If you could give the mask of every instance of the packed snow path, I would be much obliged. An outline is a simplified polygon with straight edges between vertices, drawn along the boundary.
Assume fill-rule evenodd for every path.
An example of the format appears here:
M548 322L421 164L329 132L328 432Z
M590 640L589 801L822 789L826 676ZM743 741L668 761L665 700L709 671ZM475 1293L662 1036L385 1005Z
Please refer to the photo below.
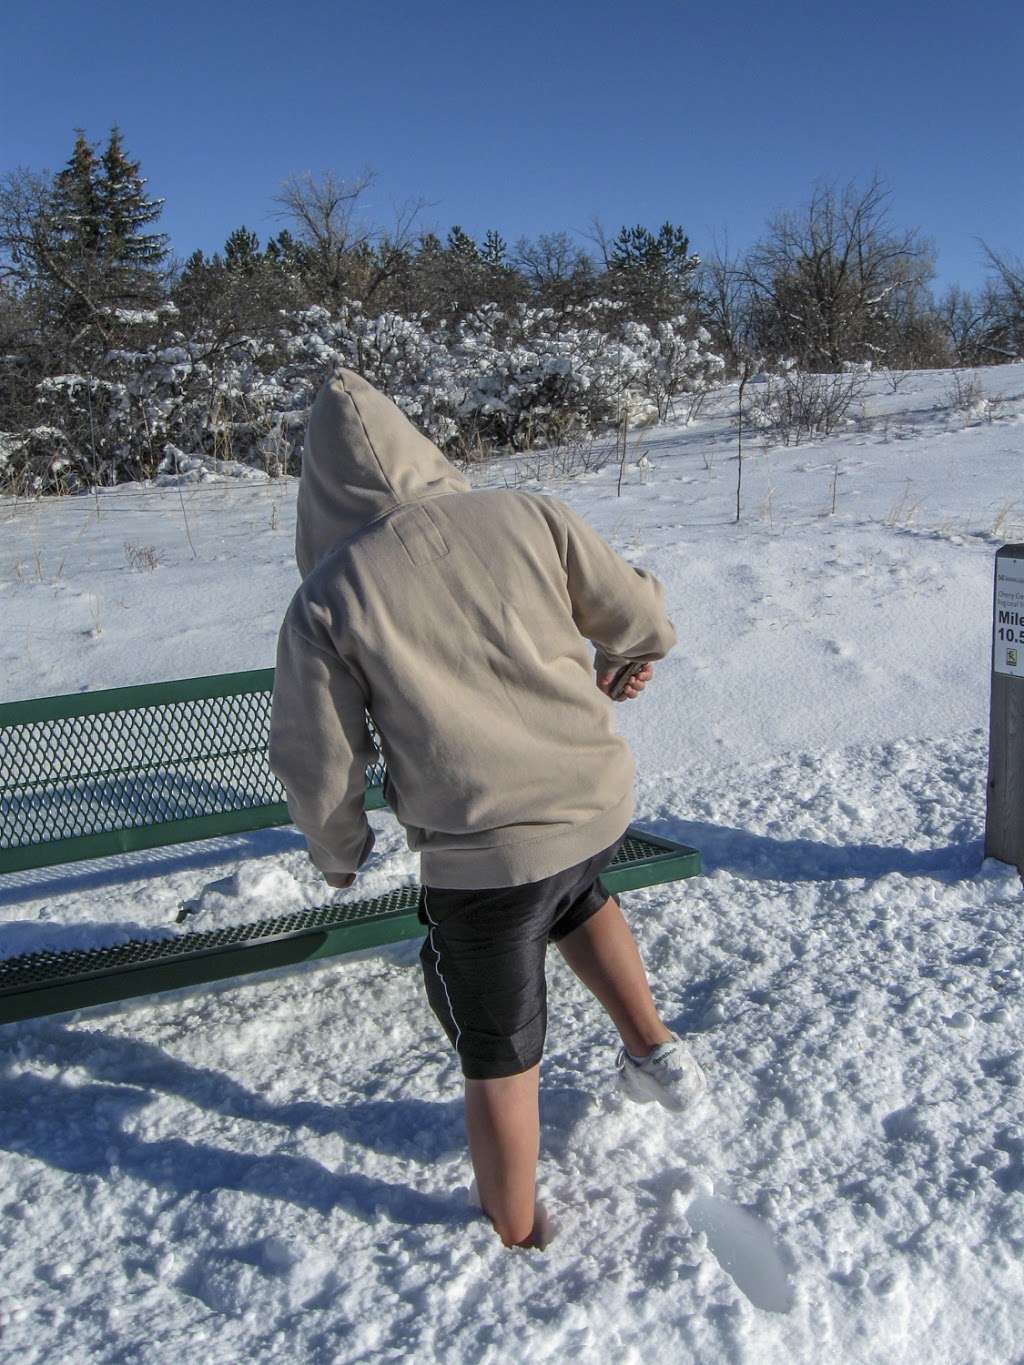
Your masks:
M1007 867L982 861L989 594L994 546L1021 533L1006 505L1021 484L1020 369L986 372L996 416L967 427L942 412L943 376L923 376L877 404L893 409L890 428L753 458L748 519L730 526L727 401L700 426L647 433L652 467L616 500L611 472L556 487L626 554L662 576L682 643L640 703L617 712L640 758L640 822L702 848L706 877L624 897L667 1020L687 1034L713 1082L709 1101L690 1121L621 1101L612 1088L613 1039L599 1010L554 958L543 1101L542 1183L561 1232L546 1254L508 1254L466 1205L459 1074L424 1003L413 944L258 981L0 1030L0 1360L505 1361L513 1355L553 1361L1002 1362L1024 1358L1023 930L1021 882ZM232 481L194 491L191 558L177 489L119 490L88 501L2 507L5 698L266 664L293 579L288 555L293 488ZM314 901L323 891L292 832L274 831L206 845L0 878L0 953L105 941L165 929L188 899L198 928ZM379 847L358 891L369 895L414 874L393 820L381 814ZM827 477L857 458L834 517L821 516ZM156 549L152 573L129 568L124 541ZM894 503L912 478L919 508L901 522ZM770 519L756 510L760 477L774 489Z

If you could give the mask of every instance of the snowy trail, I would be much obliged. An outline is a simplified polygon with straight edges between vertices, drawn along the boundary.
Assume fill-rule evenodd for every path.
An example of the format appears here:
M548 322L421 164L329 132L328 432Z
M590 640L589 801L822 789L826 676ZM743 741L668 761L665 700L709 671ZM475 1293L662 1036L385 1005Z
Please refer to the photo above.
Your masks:
M1024 896L1017 875L983 859L989 595L998 515L1021 486L1019 369L984 373L993 422L942 411L943 376L918 376L895 396L876 386L869 422L818 447L756 454L749 469L750 513L738 529L729 524L728 394L695 427L647 432L654 469L616 500L610 472L557 488L625 553L662 577L682 641L638 706L618 712L639 759L638 822L702 849L704 877L623 897L668 1023L688 1035L713 1084L710 1099L689 1121L625 1103L611 1087L614 1043L600 1010L554 956L543 1088L542 1183L561 1232L544 1255L508 1255L467 1207L459 1074L426 1007L412 943L317 967L0 1029L0 1360L36 1365L55 1361L463 1361L700 1362L984 1365L1024 1360ZM178 490L114 490L91 513L84 501L1 509L4 699L266 664L294 580L289 548L295 485L202 488L191 505L194 561L183 536ZM0 878L0 955L167 932L185 902L193 929L321 901L325 891L291 830ZM393 819L377 814L378 849L352 894L375 894L416 875ZM161 562L149 575L128 569L123 542L155 545ZM820 515L837 462L843 464L837 517Z

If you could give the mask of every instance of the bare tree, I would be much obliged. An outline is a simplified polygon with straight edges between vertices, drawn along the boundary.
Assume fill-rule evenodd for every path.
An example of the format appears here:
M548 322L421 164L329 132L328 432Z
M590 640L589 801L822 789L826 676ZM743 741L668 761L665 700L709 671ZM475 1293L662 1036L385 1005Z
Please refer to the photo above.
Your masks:
M531 292L542 304L558 308L586 301L594 296L595 274L592 262L583 249L564 231L539 235L536 239L520 238L516 243L512 260Z
M726 358L729 373L741 373L753 345L750 289L745 276L741 257L730 255L727 237L721 245L716 240L708 257L703 260L699 277L701 315L712 336L712 343Z
M322 302L338 305L344 300L353 258L360 247L369 245L370 232L356 222L356 212L361 198L374 179L373 172L365 171L353 181L343 181L332 170L317 178L310 172L289 176L273 200L279 207L279 215L290 221L303 248L302 258L304 273L317 290Z
M15 432L31 425L34 413L35 385L45 366L47 348L28 301L22 292L15 292L0 278L0 431Z
M992 313L988 344L992 359L1014 359L1024 356L1024 260L996 251L985 243L981 243L992 274L989 288L986 292Z
M364 302L371 300L384 286L407 268L416 238L415 220L429 203L424 198L417 198L404 201L395 208L393 226L370 236L376 236L376 248L372 255L362 253L368 264L367 275L357 286L358 297Z
M740 277L750 290L753 328L759 345L770 355L795 357L806 368L839 371L844 360L886 358L901 316L917 306L920 291L933 273L932 249L915 230L894 230L889 224L888 191L876 175L863 190L851 182L841 191L831 184L817 184L808 204L800 211L780 214L770 221L766 236L749 251Z
M609 270L612 258L613 244L608 238L607 231L599 219L595 215L590 224L590 231L585 234L589 240L593 242L597 250L599 261L605 272Z
M409 200L396 210L394 225L389 229L367 223L362 216L362 199L377 175L366 168L352 180L344 180L331 170L317 177L310 172L289 176L274 199L279 215L292 223L300 248L300 262L306 281L320 302L336 308L349 298L371 298L407 261L414 244L414 221L427 201Z
M985 293L974 295L954 284L941 296L935 306L935 316L951 350L955 365L962 367L985 363L987 357L987 340L993 317L992 299Z

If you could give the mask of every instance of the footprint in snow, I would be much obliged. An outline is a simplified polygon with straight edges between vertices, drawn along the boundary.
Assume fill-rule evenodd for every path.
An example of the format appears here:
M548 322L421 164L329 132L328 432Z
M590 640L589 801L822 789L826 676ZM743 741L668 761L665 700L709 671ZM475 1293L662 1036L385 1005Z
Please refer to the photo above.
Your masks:
M686 1217L694 1231L703 1233L720 1266L755 1307L775 1313L788 1313L794 1305L793 1287L769 1229L758 1217L714 1194L701 1192L687 1206Z
M788 1313L794 1305L794 1294L786 1266L767 1224L755 1214L715 1193L713 1179L704 1169L669 1170L639 1183L653 1193L659 1207L671 1216L683 1215L693 1233L701 1235L721 1268L755 1307L771 1312Z

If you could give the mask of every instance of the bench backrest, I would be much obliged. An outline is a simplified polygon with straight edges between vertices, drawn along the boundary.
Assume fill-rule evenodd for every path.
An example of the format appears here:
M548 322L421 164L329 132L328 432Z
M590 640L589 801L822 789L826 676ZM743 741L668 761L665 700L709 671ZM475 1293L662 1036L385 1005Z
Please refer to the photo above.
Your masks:
M0 873L213 837L290 823L283 789L267 765L273 668L11 703L0 705ZM383 762L367 770L367 807L382 806Z

